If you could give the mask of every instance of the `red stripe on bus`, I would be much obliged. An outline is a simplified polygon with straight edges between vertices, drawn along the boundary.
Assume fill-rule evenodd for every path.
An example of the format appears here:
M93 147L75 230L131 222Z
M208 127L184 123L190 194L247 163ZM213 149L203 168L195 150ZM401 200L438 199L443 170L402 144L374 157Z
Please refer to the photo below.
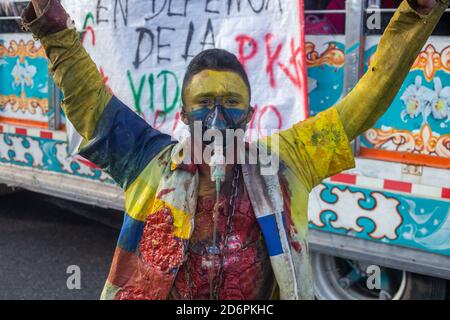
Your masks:
M334 182L338 182L350 184L356 184L356 177L355 175L347 174L338 174L331 177L330 176L330 180Z
M390 180L386 179L385 181L384 179L384 189L406 192L411 193L412 188L412 184L410 183L398 181Z
M27 129L21 128L15 128L15 133L21 135L27 135Z
M441 194L442 198L445 198L450 199L450 188L442 188L442 192Z
M40 137L46 139L53 139L53 133L51 132L44 131L40 131Z

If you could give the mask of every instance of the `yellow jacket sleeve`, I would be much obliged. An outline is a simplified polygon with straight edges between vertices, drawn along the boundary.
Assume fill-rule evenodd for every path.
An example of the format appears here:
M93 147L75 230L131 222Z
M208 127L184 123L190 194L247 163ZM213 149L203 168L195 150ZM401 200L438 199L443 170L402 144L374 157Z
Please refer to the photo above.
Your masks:
M55 82L62 91L64 96L62 107L68 118L86 141L90 140L95 129L100 116L112 97L103 82L103 78L97 69L97 67L83 47L70 17L58 0L47 0L42 2L39 14L35 11L34 4L30 2L23 11L21 15L22 29L33 34L33 38L40 40L49 61L49 68Z
M62 104L63 110L78 132L87 140L91 138L101 114L110 100L112 96L107 90L102 77L98 70L96 65L83 47L79 39L79 35L74 28L70 28L45 36L40 39L49 60L49 67L55 82L62 90L64 97Z
M354 167L355 163L351 146L336 108L332 107L304 121L298 123L291 128L278 133L262 140L262 142L268 145L273 153L277 154L282 161L303 184L309 191L324 179L332 175Z

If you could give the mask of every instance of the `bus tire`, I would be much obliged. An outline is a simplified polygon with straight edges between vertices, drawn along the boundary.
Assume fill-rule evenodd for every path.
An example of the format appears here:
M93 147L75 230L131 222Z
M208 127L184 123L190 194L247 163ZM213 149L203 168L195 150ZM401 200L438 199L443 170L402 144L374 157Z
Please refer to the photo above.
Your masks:
M406 288L401 300L444 300L446 296L446 280L428 276L411 273L407 273L408 276Z
M374 264L363 262L312 252L311 257L312 266L315 280L315 288L316 298L320 300L377 300L381 299L398 300L442 300L446 298L446 280L438 278L412 273L390 268L380 267L382 282L381 288L377 289L369 289L367 283L369 278L367 272L369 266L377 266Z

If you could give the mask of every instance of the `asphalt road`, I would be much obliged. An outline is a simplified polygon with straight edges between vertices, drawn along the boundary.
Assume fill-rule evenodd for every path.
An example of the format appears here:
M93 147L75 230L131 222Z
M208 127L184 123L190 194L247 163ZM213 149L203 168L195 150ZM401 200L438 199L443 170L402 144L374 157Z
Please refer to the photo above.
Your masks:
M107 276L111 262L119 230L79 215L70 210L64 208L65 201L58 200L56 205L52 202L53 198L25 191L22 191L0 197L0 299L98 299ZM81 289L68 290L67 279L72 274L67 274L67 268L72 265L79 266L81 273ZM85 212L99 215L97 209L93 207L84 207ZM121 219L121 213L109 211L109 213ZM74 207L72 203L67 202L68 207Z

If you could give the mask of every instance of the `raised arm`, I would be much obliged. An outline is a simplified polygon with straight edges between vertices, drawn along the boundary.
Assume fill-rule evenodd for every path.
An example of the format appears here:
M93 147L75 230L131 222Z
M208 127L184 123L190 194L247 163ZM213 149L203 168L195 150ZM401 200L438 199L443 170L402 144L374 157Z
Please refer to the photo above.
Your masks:
M369 69L350 93L336 105L349 140L352 140L374 125L378 118L382 116L391 104L416 58L450 2L450 0L404 0L392 18L380 41L376 52Z
M35 39L39 39L49 60L49 66L55 82L62 90L64 97L62 107L66 115L76 129L85 139L80 154L94 163L111 175L120 186L127 188L130 184L158 153L173 143L170 136L161 133L150 126L117 98L108 91L96 66L82 45L77 32L69 16L58 0L32 0L22 14L23 30L32 32Z
M112 96L107 90L94 62L92 61L79 40L79 36L72 24L69 16L57 0L32 0L22 15L22 24L25 30L33 32L34 38L38 38L45 49L53 79L62 91L64 96L62 107L67 116L79 133L87 140L91 138L99 118Z

